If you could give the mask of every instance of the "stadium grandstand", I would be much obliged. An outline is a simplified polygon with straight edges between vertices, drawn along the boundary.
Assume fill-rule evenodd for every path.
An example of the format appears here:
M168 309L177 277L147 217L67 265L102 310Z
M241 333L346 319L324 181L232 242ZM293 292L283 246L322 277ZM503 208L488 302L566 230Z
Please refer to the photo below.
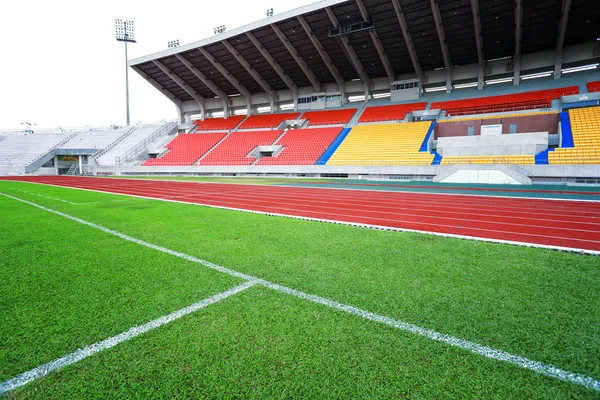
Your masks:
M432 180L442 179L455 164L464 170L498 169L507 174L506 183L530 183L534 181L592 179L598 183L597 110L600 100L600 37L585 1L542 0L543 5L520 2L496 6L488 1L440 1L416 3L403 0L325 0L234 29L216 33L212 37L129 61L130 68L175 103L179 120L155 125L88 131L1 135L0 172L7 174L159 174L163 173L314 176L359 176L373 174L381 177Z
M25 131L0 131L0 306L0 399L600 399L600 0L317 0L312 4L279 14L269 8L266 18L229 31L221 24L211 37L191 43L169 42L169 49L127 61L126 71L137 74L175 105L177 117L159 122L44 130L29 122ZM141 13L152 7L161 14L154 31L169 27L203 29L217 14L243 16L242 8L259 2L199 2L185 4L143 3ZM41 70L46 63L68 64L33 52L29 64ZM116 20L118 36L133 22ZM85 66L101 59L94 46ZM31 99L42 86L22 89ZM165 7L176 9L176 18L163 16ZM84 17L84 28L98 29ZM49 1L48 10L62 9Z

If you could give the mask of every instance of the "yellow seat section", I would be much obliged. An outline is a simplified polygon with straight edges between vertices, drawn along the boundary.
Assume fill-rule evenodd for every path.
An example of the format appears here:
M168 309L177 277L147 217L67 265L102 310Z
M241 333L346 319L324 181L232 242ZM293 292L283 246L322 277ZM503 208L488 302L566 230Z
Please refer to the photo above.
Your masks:
M372 125L362 125L354 127L327 163L327 165L431 165L434 156L428 152L420 152L419 150L431 125L431 122L413 122L409 123L380 124Z
M508 164L531 165L535 164L535 155L516 155L514 156L447 156L442 158L441 165L466 164Z
M558 148L554 151L548 153L549 164L600 164L600 107L591 107L569 110L569 118L570 118L574 147L570 148Z
M441 120L437 123L461 122L462 121L471 121L491 119L502 119L520 117L524 117L541 115L556 114L559 112L555 111L539 111L541 112L525 113L521 113L502 115L493 115L476 117L456 118L451 119Z

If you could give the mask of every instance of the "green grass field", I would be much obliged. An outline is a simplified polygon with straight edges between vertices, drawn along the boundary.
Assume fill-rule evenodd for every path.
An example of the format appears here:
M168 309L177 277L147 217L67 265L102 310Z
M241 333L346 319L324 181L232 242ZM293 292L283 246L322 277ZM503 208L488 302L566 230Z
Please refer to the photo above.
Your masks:
M407 233L374 230L23 183L0 181L0 193L14 196L172 250L193 256L252 276L573 372L600 380L600 258L592 256ZM208 307L59 370L8 393L7 398L246 398L599 398L600 392L450 346L258 285ZM43 364L241 284L243 280L144 246L0 195L0 280L0 383Z

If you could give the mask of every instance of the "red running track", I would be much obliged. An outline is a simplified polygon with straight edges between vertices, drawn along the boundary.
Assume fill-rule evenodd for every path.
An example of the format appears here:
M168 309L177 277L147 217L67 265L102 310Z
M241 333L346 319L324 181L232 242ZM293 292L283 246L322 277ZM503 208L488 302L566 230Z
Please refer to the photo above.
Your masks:
M360 190L189 182L54 176L40 177L0 178L135 196L298 217L458 236L479 239L586 251L600 254L600 202L519 198Z

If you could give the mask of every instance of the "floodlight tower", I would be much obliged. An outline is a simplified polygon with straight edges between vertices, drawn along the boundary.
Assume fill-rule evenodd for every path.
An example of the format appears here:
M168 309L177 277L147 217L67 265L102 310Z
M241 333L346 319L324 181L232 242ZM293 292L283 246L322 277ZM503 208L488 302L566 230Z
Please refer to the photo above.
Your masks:
M125 61L126 83L126 118L127 126L131 125L130 124L129 100L128 77L128 66L127 43L136 43L134 36L134 22L130 20L115 19L116 37L116 41L121 41L125 43Z

